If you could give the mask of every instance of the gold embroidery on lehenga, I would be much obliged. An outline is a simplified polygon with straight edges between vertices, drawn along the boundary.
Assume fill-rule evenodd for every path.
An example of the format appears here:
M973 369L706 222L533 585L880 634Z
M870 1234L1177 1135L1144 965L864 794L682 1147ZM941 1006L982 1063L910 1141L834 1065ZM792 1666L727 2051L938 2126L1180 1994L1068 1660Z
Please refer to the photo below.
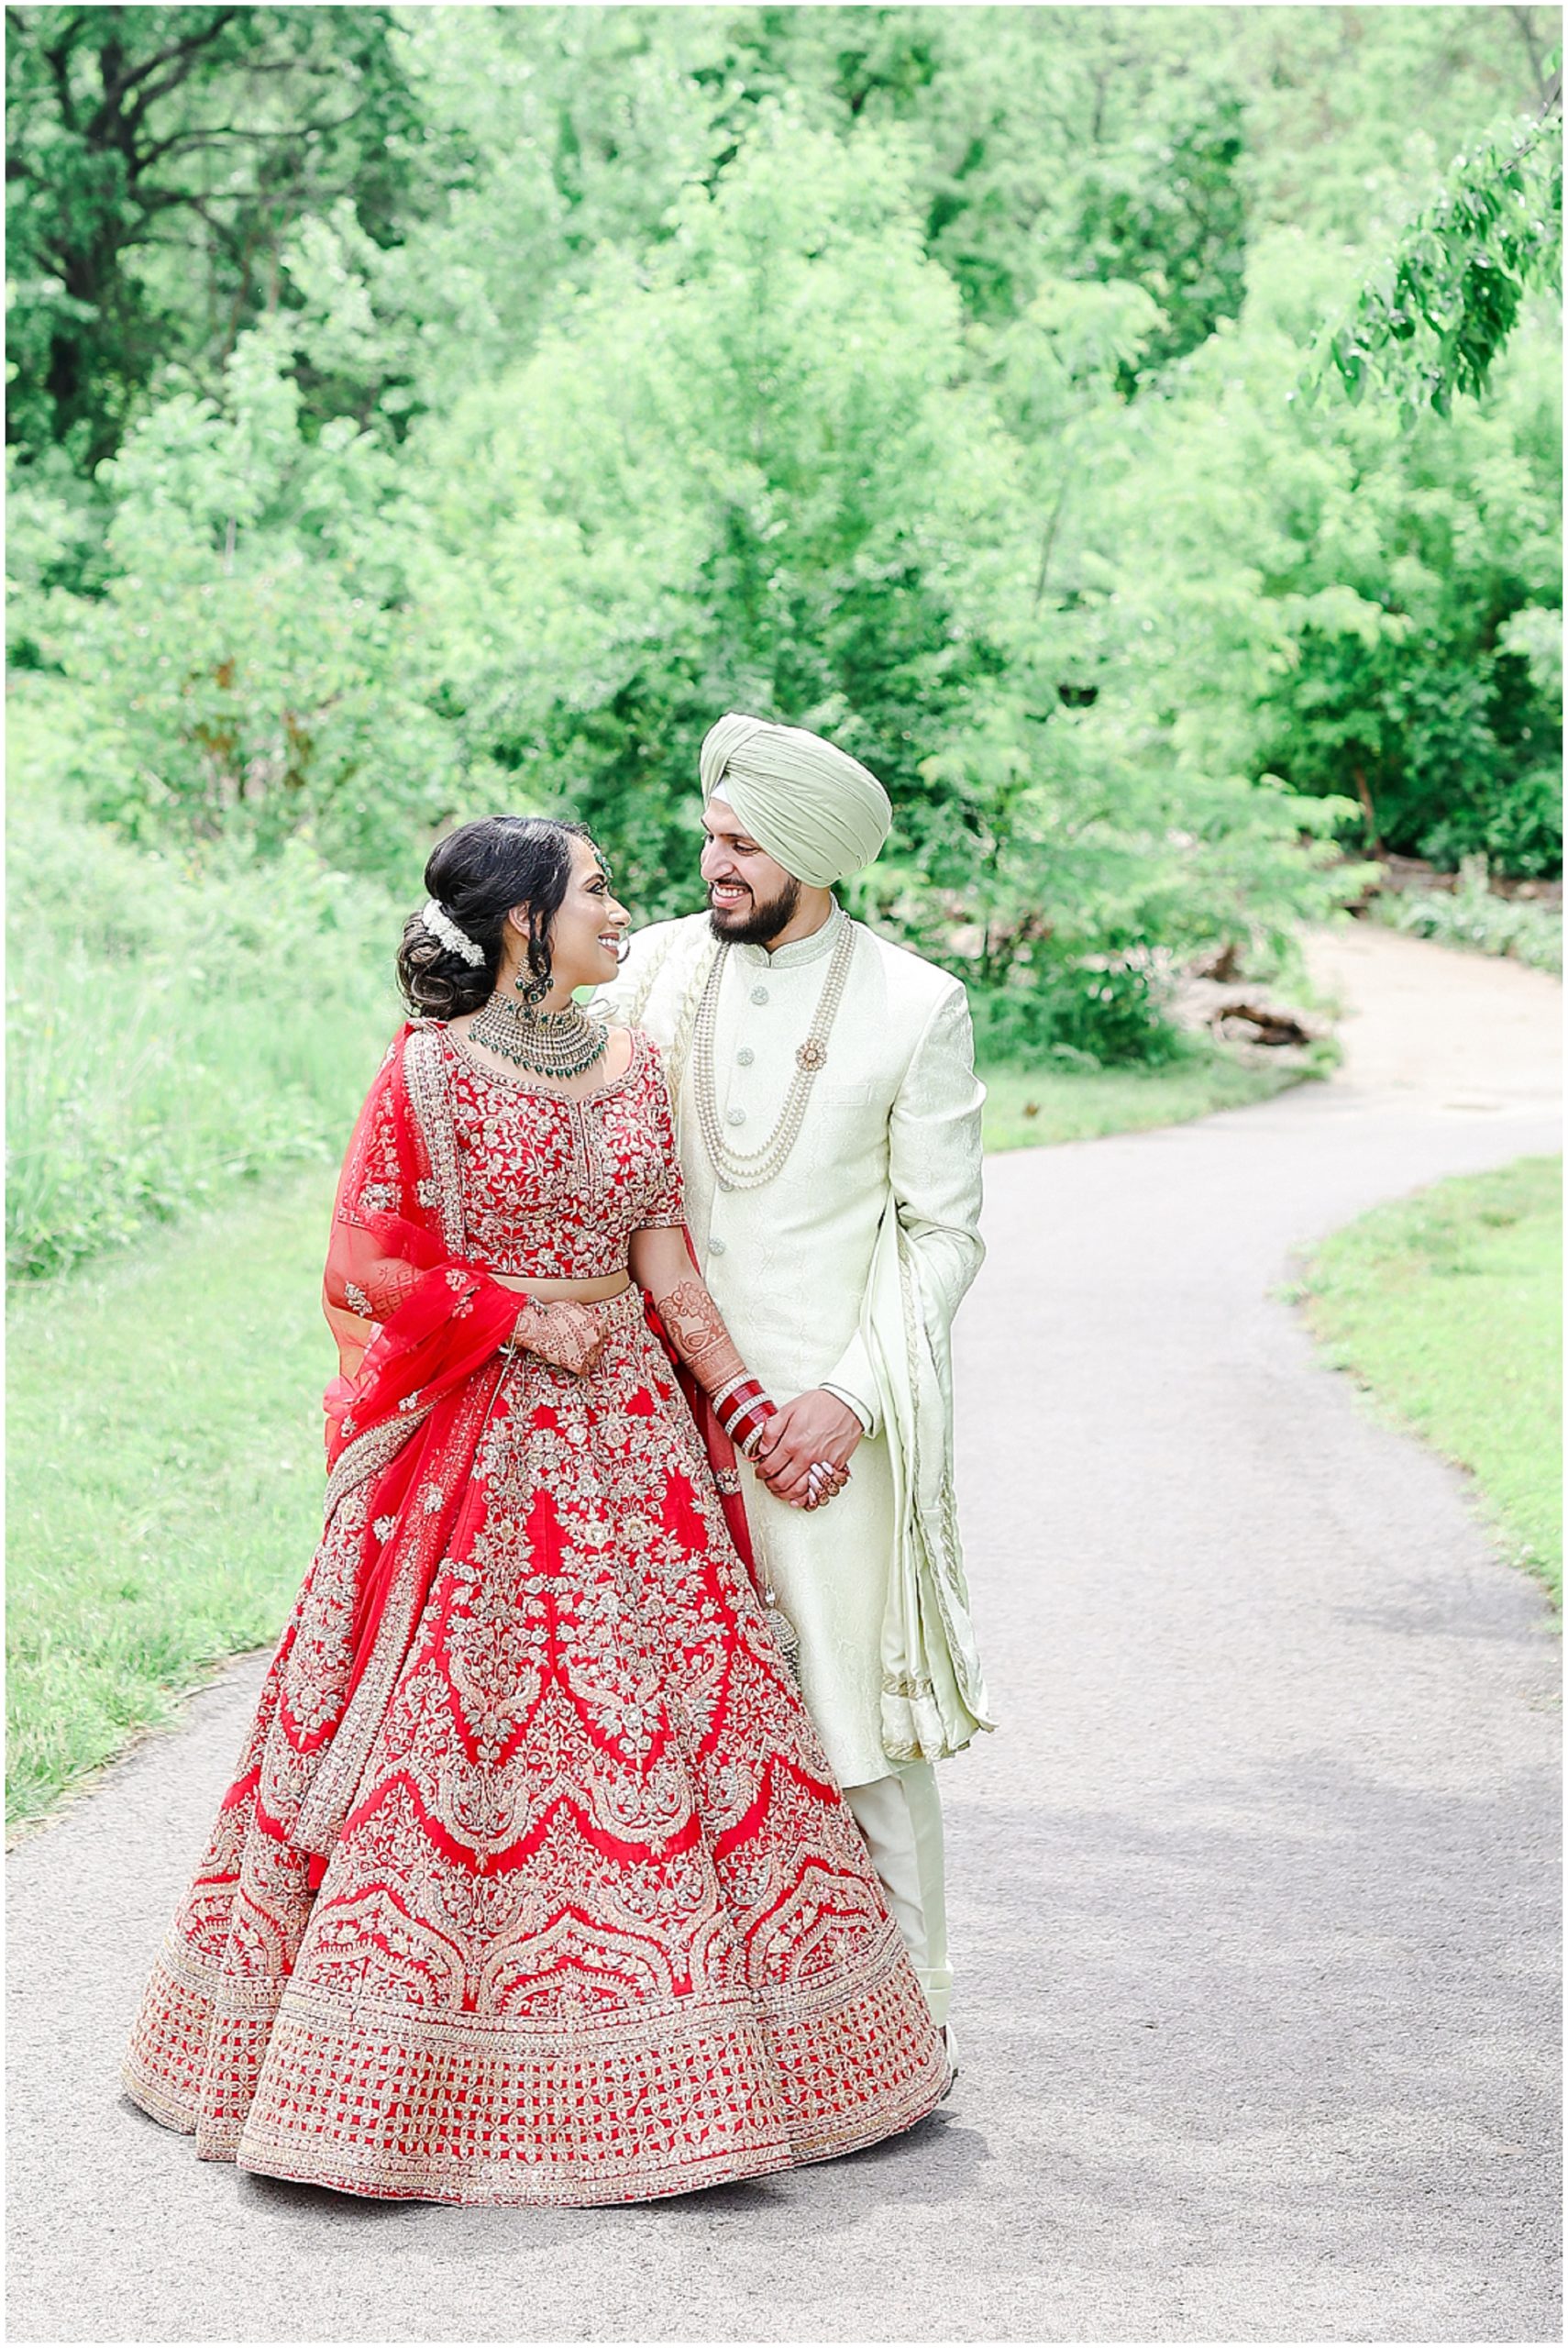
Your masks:
M347 1445L327 1479L324 1499L324 1515L329 1519L346 1495L363 1482L380 1474L414 1434L419 1419L405 1419L369 1429Z
M941 2045L872 1869L730 1536L706 1454L635 1288L593 1307L606 1335L595 1369L580 1379L519 1349L475 1372L440 1422L427 1412L351 1442L330 1482L324 1536L272 1663L235 1779L145 1995L125 2067L128 2092L209 2157L359 2193L527 2204L645 2198L827 2156L904 2128L935 2104L946 2078ZM641 1221L680 1218L667 1099L651 1047L634 1057L637 1073L569 1120L523 1089L490 1086L426 1029L410 1036L406 1062L447 1238L502 1269L602 1268ZM410 1460L398 1514L376 1520L386 1593L374 1645L348 1698L358 1548L378 1477L408 1442L436 1445ZM595 1218L562 1189L580 1178L568 1129L596 1134Z

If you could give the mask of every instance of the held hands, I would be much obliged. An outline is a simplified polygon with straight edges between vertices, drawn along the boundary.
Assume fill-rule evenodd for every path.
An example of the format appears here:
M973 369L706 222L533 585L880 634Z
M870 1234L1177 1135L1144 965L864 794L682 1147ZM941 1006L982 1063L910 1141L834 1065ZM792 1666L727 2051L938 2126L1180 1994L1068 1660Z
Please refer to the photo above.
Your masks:
M776 1497L792 1506L812 1510L834 1498L849 1479L848 1460L864 1434L858 1416L835 1396L820 1388L808 1390L778 1409L763 1428L751 1456L757 1474Z
M608 1334L604 1324L582 1305L565 1300L541 1303L533 1301L524 1306L515 1326L513 1342L549 1364L582 1377L596 1368Z

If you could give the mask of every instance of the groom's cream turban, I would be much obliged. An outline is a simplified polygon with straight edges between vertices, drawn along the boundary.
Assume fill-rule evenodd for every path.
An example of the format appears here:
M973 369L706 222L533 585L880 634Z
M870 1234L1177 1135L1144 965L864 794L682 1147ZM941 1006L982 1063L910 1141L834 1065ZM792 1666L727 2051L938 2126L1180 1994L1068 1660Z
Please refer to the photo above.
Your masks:
M856 759L809 731L733 712L722 716L704 737L699 759L704 804L717 795L732 807L745 830L787 872L810 886L827 887L876 859L893 821L891 804L879 781Z

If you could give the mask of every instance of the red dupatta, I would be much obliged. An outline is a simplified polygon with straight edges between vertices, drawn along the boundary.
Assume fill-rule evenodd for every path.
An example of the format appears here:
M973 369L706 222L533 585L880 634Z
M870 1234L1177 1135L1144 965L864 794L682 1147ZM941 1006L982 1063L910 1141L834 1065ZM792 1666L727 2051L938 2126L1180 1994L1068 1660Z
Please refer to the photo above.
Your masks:
M409 1022L389 1050L356 1125L338 1185L324 1280L323 1305L339 1351L339 1374L325 1393L328 1467L337 1469L350 1444L435 1403L508 1340L525 1300L464 1257L455 1160L437 1165L441 1142L432 1143L433 1036Z

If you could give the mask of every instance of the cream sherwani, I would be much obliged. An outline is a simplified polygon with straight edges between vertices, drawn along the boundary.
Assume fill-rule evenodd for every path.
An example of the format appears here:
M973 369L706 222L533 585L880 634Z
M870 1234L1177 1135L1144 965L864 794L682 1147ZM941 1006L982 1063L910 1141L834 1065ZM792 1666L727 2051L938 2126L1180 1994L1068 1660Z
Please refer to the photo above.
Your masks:
M947 1324L980 1262L980 1087L964 988L947 974L857 924L848 979L797 1142L781 1170L757 1190L725 1190L716 1180L696 1118L691 1031L703 976L716 950L705 914L640 932L620 976L594 1005L612 1020L643 1025L665 1051L676 1107L690 1233L704 1277L748 1367L778 1401L825 1385L854 1405L869 1433L854 1453L848 1488L817 1512L790 1509L742 1466L753 1538L800 1640L802 1689L841 1785L855 1789L952 1751L988 1721L958 1557L952 1501ZM775 1130L845 915L837 906L821 931L777 949L729 945L718 1009L712 1070L718 1114L737 1152L758 1150Z

